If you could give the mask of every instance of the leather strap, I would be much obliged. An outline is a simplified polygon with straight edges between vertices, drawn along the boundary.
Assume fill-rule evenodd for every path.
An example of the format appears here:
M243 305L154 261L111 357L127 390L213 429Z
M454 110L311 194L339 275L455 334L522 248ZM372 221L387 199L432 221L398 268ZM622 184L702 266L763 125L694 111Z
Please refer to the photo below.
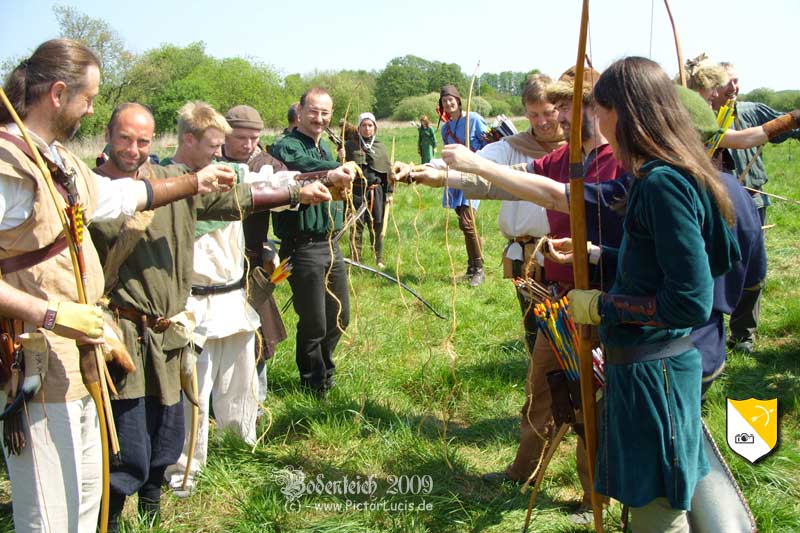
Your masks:
M191 294L194 296L203 296L227 293L243 288L245 284L245 277L228 285L217 285L203 286L193 285L191 289Z
M67 203L67 205L71 205L68 193L62 182L66 177L62 169L48 158L40 153L50 172L57 190ZM37 164L36 158L24 140L5 131L0 131L0 138L1 138L15 145L21 151L35 164Z
M676 339L642 345L625 347L614 347L604 346L604 352L607 363L617 365L644 362L663 359L683 354L695 347L689 335Z
M68 244L66 237L62 233L54 242L42 248L32 251L27 252L0 260L0 272L5 275L21 270L29 268L45 261L61 253L67 248Z
M112 304L109 307L117 317L122 317L135 323L143 329L149 327L156 333L161 333L170 327L171 322L168 318L157 316L152 316L130 308L123 308Z

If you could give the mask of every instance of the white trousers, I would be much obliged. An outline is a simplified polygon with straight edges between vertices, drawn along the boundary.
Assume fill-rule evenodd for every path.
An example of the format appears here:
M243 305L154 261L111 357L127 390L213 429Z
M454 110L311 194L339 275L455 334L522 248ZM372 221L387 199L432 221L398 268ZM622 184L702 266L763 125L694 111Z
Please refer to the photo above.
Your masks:
M256 431L258 380L255 361L255 333L251 331L238 333L219 339L207 339L202 352L197 359L199 419L196 446L190 474L192 479L207 462L209 422L209 404L211 400L218 429L232 429L251 445L256 441ZM184 399L184 418L186 433L183 451L177 463L167 469L165 476L173 487L180 487L187 460L191 430L192 404Z
M87 395L84 399L63 403L49 403L31 402L27 403L26 438L27 444L20 456L9 455L4 447L12 491L14 525L17 532L79 533L96 531L102 493L102 459L98 416L92 399ZM6 394L0 391L0 405L5 405Z

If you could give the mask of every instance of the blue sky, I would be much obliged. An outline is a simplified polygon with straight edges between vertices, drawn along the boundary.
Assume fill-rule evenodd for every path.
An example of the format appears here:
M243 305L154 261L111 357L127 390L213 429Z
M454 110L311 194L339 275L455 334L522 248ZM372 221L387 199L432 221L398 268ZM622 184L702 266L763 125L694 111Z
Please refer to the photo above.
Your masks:
M555 76L575 61L581 4L579 0L465 0L458 2L407 0L392 2L339 0L335 1L214 0L110 2L106 0L66 0L59 2L105 20L120 34L129 49L142 52L168 42L181 45L204 40L207 52L216 57L245 56L267 63L283 74L311 72L315 70L348 69L380 70L393 57L411 54L434 60L457 63L470 75L480 60L480 72L523 71L536 68ZM713 60L734 62L738 68L743 93L762 86L777 89L800 89L800 67L781 60L794 57L800 13L799 0L730 0L714 2L703 0L671 0L685 59L706 51ZM662 0L593 0L590 7L591 37L589 45L595 66L602 68L623 55L644 55L659 62L672 76L678 69L671 29ZM0 34L0 59L28 54L42 41L58 35L51 0L0 0L0 16L4 26ZM747 35L735 35L739 28L747 28Z

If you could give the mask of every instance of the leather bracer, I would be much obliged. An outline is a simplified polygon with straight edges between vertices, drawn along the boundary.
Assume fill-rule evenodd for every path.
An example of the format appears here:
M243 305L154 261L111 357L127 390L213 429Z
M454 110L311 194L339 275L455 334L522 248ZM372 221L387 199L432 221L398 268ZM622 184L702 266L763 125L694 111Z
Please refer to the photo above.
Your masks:
M198 181L196 173L189 173L180 176L155 180L144 180L149 182L149 188L152 194L148 199L148 203L145 209L155 209L173 202L193 196L198 193Z

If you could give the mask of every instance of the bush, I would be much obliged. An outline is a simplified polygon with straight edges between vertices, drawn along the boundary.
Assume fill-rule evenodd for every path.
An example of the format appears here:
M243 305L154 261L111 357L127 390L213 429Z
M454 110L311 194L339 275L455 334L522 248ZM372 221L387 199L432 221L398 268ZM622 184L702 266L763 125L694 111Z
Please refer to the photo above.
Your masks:
M475 112L479 114L485 118L493 113L493 105L488 101L482 97L473 96L471 104L471 111ZM467 101L466 96L462 98L462 103L463 109L466 113Z
M492 115L494 116L502 114L507 115L511 114L511 107L509 103L503 99L492 99L488 101L491 105ZM485 117L488 121L489 117Z
M438 102L439 94L436 92L432 92L425 95L415 96L410 96L402 99L395 107L391 116L393 120L403 121L408 120L418 120L421 115L427 115L434 123L436 116L436 109Z

